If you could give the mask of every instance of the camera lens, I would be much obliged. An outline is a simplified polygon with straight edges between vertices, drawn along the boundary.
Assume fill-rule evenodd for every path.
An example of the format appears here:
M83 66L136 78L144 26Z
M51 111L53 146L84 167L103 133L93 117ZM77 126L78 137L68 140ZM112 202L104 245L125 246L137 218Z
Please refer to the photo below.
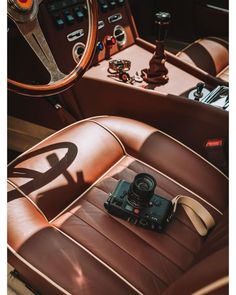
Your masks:
M137 174L130 186L128 194L128 200L133 206L138 207L146 206L154 193L154 190L156 186L156 182L154 178L150 175L145 173L139 173L141 174Z

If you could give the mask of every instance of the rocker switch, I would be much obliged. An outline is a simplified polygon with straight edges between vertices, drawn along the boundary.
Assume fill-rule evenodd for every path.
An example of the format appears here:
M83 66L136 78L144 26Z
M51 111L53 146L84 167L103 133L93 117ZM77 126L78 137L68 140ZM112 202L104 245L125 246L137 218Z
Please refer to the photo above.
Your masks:
M116 38L113 36L106 36L105 41L106 47L108 48L112 48L116 43Z

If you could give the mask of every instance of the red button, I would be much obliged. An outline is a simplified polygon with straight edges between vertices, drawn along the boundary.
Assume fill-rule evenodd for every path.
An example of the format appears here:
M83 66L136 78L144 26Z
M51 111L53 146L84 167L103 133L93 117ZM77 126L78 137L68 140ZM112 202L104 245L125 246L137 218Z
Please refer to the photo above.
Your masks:
M141 211L137 208L135 208L134 211L134 213L138 215L140 212Z
M116 38L113 36L107 36L105 37L106 43L105 41L106 47L111 48L116 44Z
M24 3L25 3L29 0L19 0L19 2Z

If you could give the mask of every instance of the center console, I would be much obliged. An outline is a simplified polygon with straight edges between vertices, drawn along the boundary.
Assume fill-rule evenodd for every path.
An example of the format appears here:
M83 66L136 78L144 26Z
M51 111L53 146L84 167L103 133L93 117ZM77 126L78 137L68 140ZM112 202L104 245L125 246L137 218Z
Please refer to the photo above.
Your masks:
M153 91L163 94L172 94L194 100L213 104L219 100L215 98L216 93L214 91L214 99L209 98L209 93L219 85L219 80L180 60L174 55L168 52L164 51L164 44L168 26L171 16L167 13L157 13L155 20L157 45L153 45L139 38L136 29L129 6L128 0L98 0L99 11L98 30L97 49L90 70L87 71L83 79L90 79L99 81L105 84L105 88L107 83L116 84L120 87L124 86L124 92L127 87L133 87L148 91ZM88 26L88 16L86 0L44 0L40 6L39 21L55 59L61 71L67 74L72 70L79 61L84 51L86 42ZM118 78L108 73L109 64L111 60L129 60L131 64L129 71L128 76L133 77L132 83L123 83L129 80L123 78L123 82ZM198 92L200 88L195 86L200 84L208 85L203 89L204 95L197 100L193 94ZM223 106L227 110L227 99ZM144 73L143 79L138 78ZM207 93L207 98L205 102L204 98ZM76 86L75 89L80 88Z

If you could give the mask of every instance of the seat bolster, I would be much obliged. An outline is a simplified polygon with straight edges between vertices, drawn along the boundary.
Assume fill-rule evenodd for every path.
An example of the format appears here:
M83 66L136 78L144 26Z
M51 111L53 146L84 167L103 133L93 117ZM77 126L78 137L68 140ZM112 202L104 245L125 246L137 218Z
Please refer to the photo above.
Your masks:
M19 193L12 185L8 184L8 204L7 213L8 217L7 219L8 223L7 227L8 233L8 243L13 249L17 251L24 243L28 239L33 235L39 231L50 226L45 218L29 200L24 196Z
M198 67L210 74L215 76L223 70L228 66L228 57L229 53L228 48L228 43L224 40L219 38L213 37L206 38L200 39L189 45L177 54L178 58L182 60Z
M168 288L166 290L162 295L171 295L176 294L176 290L178 290L178 294L185 295L193 294L195 292L227 276L228 274L228 247L225 247L203 260L199 263L195 265L191 268L181 277ZM226 285L210 293L215 295L228 294L228 283ZM198 294L209 294L204 292Z
M62 232L50 224L46 220L29 200L15 192L14 187L9 185L10 200L8 204L8 262L15 267L25 281L30 283L31 287L42 294L105 294L102 292L107 292L107 294L119 294L118 290L124 290L124 294L135 294L137 293L98 260L97 260L81 246L77 244ZM104 283L100 284L101 280Z
M59 131L46 139L22 155L10 164L8 168L8 179L11 181L40 208L49 220L53 218L71 203L91 185L101 177L107 170L124 156L124 152L117 141L110 133L96 124L87 120L75 123Z
M35 294L47 294L62 295L69 294L59 289L56 283L55 285L48 281L43 277L41 272L39 272L37 268L32 268L30 264L28 263L24 263L22 260L21 256L16 256L16 254L9 249L7 254L9 263L14 266L14 269L16 269L20 275L20 278L32 288L35 292Z
M227 206L228 186L228 178L216 168L196 153L171 137L164 133L146 124L134 120L117 117L106 117L95 119L98 123L102 124L111 130L120 140L129 154L150 165L175 181L196 193L216 207L222 212Z
M29 240L40 232L50 227L50 226L45 218L37 209L26 197L21 195L12 185L8 184L8 193L9 199L7 211L8 216L7 220L8 222L7 226L8 234L8 261L20 274L22 279L29 283L33 289L38 291L47 290L48 294L66 294L60 291L55 285L48 281L42 276L46 275L40 271L37 266L31 264L29 258L22 250ZM38 254L37 256L40 262L40 257Z

